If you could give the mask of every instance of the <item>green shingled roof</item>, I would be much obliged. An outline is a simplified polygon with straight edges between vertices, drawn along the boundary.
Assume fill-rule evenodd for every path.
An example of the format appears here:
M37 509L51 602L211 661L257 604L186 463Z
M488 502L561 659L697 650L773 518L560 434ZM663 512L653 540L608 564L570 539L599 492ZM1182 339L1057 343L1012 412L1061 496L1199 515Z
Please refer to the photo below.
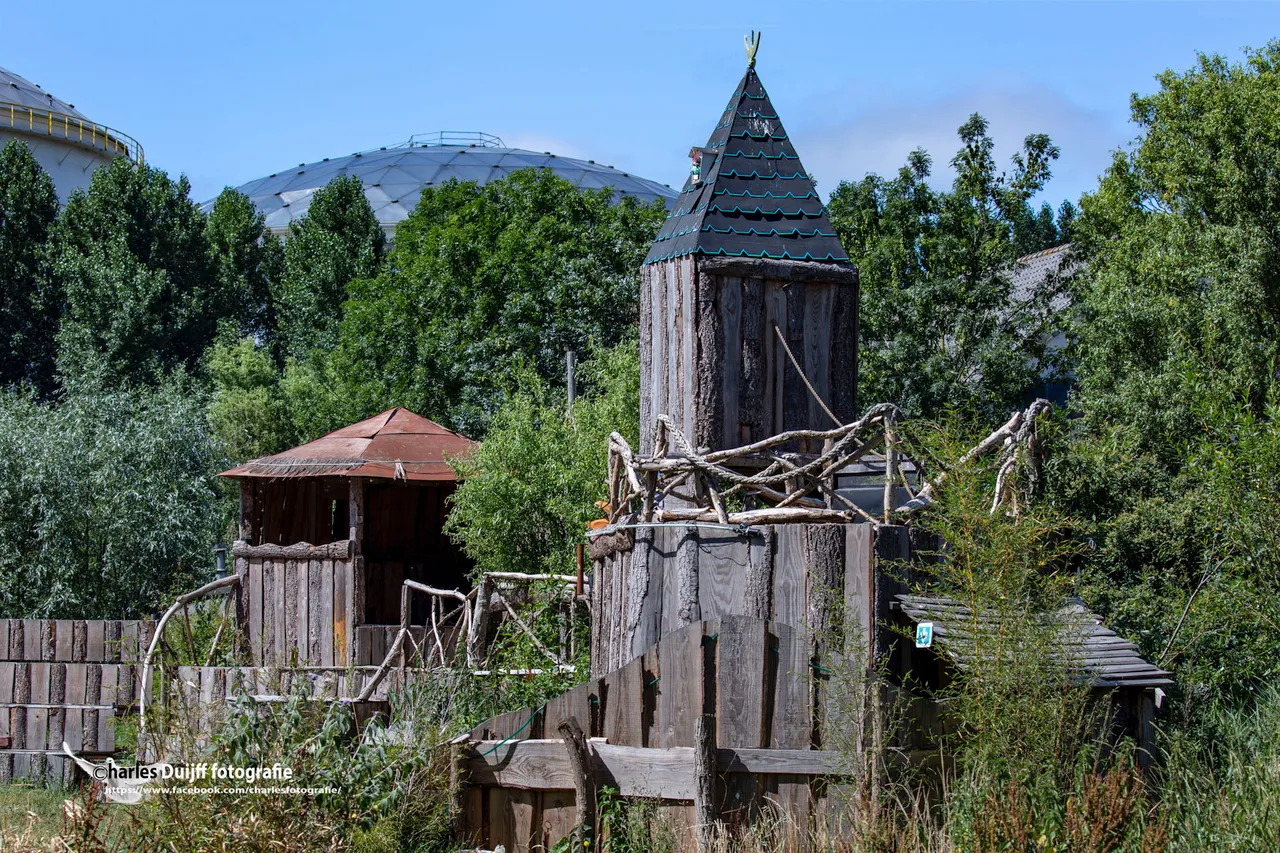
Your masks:
M703 150L699 181L689 178L647 256L645 264L691 254L835 262L849 260L826 215L825 208L786 133L754 68L748 68Z

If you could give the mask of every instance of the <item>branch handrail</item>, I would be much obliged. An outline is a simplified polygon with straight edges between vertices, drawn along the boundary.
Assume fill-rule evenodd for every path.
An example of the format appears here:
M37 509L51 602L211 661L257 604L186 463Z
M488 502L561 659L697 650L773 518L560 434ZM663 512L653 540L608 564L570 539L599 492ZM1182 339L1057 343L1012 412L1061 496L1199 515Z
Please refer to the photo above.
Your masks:
M168 621L180 607L184 608L192 602L221 589L238 586L240 582L239 575L232 575L217 579L191 592L179 596L158 621L144 659L139 694L139 732L146 733L146 697L150 684L151 662L157 646L161 640Z
M700 453L667 415L657 415L652 454L637 457L624 437L614 431L609 438L608 521L611 527L631 522L678 521L715 522L735 526L783 521L852 521L860 518L877 526L898 523L931 504L948 471L923 452L918 453L941 470L914 491L903 464L920 473L915 446L898 427L903 415L894 404L880 404L869 408L861 418L829 430L809 429L787 431L735 448ZM1037 422L1052 406L1041 398L1030 405L961 456L956 465L966 465L1003 447L991 513L1007 503L1018 514L1018 494L1012 487L1012 473L1020 460L1029 459L1033 485L1039 478ZM880 517L875 517L835 490L835 474L883 446L883 505ZM765 507L729 512L724 499L732 495L765 502ZM800 441L821 443L821 453L783 452L782 447ZM909 500L895 507L895 490L904 487ZM677 498L692 507L669 507L667 498Z
M400 624L394 640L382 662L354 700L359 703L369 701L378 687L399 659L399 668L402 672L408 669L408 653L404 647L407 642L412 642L410 619L410 594L415 591L438 599L448 598L459 602L463 623L462 642L468 646L476 628L477 616L468 605L474 600L477 613L487 605L479 599L482 589L496 595L492 580L527 582L553 581L576 585L576 576L496 571L483 573L479 584L468 593L432 587L413 580L404 580L401 587ZM513 621L555 665L558 670L567 666L549 651L518 616L507 600L498 594L499 601ZM443 645L439 632L440 625L452 618L452 612L439 619L433 606L431 613L430 623L442 667L447 667ZM477 660L468 660L474 671L479 664Z

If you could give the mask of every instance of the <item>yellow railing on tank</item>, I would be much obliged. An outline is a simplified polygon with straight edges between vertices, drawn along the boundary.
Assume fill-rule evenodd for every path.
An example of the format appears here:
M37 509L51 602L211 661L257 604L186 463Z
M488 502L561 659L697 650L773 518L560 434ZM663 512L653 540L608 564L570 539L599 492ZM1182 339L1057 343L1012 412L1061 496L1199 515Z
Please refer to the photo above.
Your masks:
M9 103L0 105L0 126L30 133L41 133L119 155L138 163L144 162L144 153L141 145L133 138L109 127L59 112Z

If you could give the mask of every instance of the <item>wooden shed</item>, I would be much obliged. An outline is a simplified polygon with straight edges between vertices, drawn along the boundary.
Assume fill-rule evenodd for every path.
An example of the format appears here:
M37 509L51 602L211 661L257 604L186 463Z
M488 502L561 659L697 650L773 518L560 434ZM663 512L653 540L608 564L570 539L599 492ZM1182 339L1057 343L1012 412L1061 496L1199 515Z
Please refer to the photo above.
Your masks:
M250 649L256 664L338 666L380 664L388 636L398 631L401 587L406 579L450 589L467 589L471 564L443 531L448 500L457 483L448 459L471 453L474 442L404 408L394 408L282 453L250 461L221 475L240 481L240 532L232 550L237 574L241 575L241 624L247 626ZM414 612L412 624L423 625L427 614ZM429 606L425 600L417 600L414 607Z

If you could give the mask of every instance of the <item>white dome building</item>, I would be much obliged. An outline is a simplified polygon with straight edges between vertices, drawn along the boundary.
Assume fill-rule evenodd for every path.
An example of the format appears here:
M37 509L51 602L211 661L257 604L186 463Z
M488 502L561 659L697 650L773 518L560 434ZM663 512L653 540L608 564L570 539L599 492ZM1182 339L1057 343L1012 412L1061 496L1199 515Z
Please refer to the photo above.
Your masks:
M286 235L292 222L306 214L312 195L339 174L359 177L376 218L392 239L398 224L407 218L425 188L442 184L451 179L484 183L505 178L517 169L546 168L583 190L613 189L615 201L632 196L646 202L660 200L669 205L678 193L668 186L596 162L507 147L498 137L483 133L443 132L413 136L408 143L304 164L237 186L265 216L268 231ZM202 206L206 213L212 206L212 199Z
M36 159L53 180L60 202L64 203L75 189L88 187L93 170L120 156L136 162L143 162L143 150L137 141L118 131L90 120L71 105L46 92L40 86L0 67L0 148L12 138L22 139L32 151Z

